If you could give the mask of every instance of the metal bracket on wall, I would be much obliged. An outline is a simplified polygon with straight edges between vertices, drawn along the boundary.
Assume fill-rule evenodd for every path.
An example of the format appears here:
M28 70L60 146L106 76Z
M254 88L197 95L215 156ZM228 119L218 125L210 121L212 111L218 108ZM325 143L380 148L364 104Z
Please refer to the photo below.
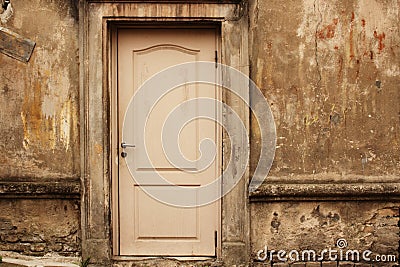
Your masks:
M34 48L36 44L35 42L29 39L25 38L18 34L4 27L0 27L0 52L23 62L28 62L33 52Z

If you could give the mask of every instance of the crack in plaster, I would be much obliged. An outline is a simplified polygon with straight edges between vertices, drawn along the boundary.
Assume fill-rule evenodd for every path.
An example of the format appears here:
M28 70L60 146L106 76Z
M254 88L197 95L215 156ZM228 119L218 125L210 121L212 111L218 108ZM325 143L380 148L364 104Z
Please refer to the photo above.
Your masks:
M317 0L315 0L313 5L314 7L314 12L318 11L319 15L319 20L316 26L314 39L315 45L315 59L317 70L318 76L318 80L317 85L319 88L322 78L321 70L320 68L318 56L318 36L317 34L319 30L319 27L322 22L322 11L321 13L319 6L319 2L317 8Z

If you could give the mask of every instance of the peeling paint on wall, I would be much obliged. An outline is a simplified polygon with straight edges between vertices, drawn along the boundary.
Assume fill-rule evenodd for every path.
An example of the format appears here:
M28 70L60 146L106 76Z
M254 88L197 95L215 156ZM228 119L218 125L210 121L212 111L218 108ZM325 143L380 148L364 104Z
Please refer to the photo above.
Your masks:
M328 248L335 249L338 238L346 239L349 249L370 250L377 254L392 255L398 255L398 241L399 229L397 225L399 214L399 206L392 203L365 203L353 202L349 203L327 202L322 203L312 202L305 203L272 203L256 204L252 206L252 219L253 253L267 245L270 250L310 250L321 251ZM277 227L277 220L279 213L279 227Z
M16 11L12 19L8 22L7 27L24 35L32 37L37 45L29 63L24 65L6 57L0 55L0 64L5 67L0 69L0 75L6 83L0 88L9 88L8 97L0 97L0 103L9 112L0 124L5 131L0 140L4 145L0 147L0 151L5 157L0 163L0 176L35 177L79 177L79 163L78 95L78 23L75 19L76 12L69 2L61 1L54 1L50 2L39 0L27 2L17 1L13 2ZM14 133L19 137L18 142L8 141Z
M302 0L301 5L293 1L282 3L275 1L267 3L253 1L250 7L251 51L252 70L251 77L264 92L272 106L277 126L278 135L284 137L279 143L271 175L293 175L327 173L340 176L345 180L347 175L359 174L364 177L378 175L395 175L400 173L400 148L399 144L400 128L398 121L400 94L398 89L400 68L400 52L399 1L338 1ZM366 155L375 154L373 160L363 161ZM253 146L253 158L257 159L257 147ZM290 21L284 19L290 14ZM378 80L380 87L376 86Z

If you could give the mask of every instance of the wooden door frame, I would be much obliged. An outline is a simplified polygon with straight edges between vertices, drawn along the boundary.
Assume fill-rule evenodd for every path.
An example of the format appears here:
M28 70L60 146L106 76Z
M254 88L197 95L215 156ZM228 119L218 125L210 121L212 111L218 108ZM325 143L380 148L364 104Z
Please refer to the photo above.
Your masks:
M113 105L111 46L113 29L118 25L140 26L144 24L151 25L158 25L166 23L173 25L201 26L205 23L219 25L221 34L221 63L229 65L248 75L248 19L246 13L247 5L234 3L210 4L179 2L172 4L133 2L120 1L122 3L103 1L80 1L80 59L81 137L82 205L81 204L82 250L83 257L91 257L93 262L101 266L112 262L144 260L140 258L121 258L113 254L113 229L115 225L112 214L115 203L112 199L113 177L112 166L115 159L111 150L113 139L112 129L114 120ZM245 176L231 192L222 198L221 213L221 237L217 259L228 266L244 264L248 264L250 255L249 232L249 218L247 186L248 182L248 169ZM223 93L223 101L234 109L248 128L249 122L249 108L243 103L239 103L229 94ZM237 150L250 149L243 139L243 143L237 144L231 148ZM222 156L225 162L230 156L225 150ZM236 162L239 169L245 162Z

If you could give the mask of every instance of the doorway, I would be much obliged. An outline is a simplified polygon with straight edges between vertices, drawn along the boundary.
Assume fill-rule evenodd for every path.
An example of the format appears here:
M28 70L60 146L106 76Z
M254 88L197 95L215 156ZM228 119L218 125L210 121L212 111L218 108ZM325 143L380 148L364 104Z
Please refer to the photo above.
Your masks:
M133 110L138 114L149 106L155 104L147 119L146 129L137 127L136 120L126 121L126 112L131 103L131 99L144 82L155 74L169 67L179 64L196 61L214 61L218 59L219 39L218 29L212 26L197 28L156 28L152 27L132 28L120 28L116 29L114 54L116 59L114 65L115 87L114 98L115 111L113 131L112 150L118 165L113 176L114 226L114 246L119 256L185 256L195 257L200 256L215 257L219 242L221 218L219 200L203 206L187 207L178 207L163 203L146 193L146 188L163 191L174 190L174 186L200 187L213 181L221 175L222 155L222 142L220 126L211 120L195 119L182 127L179 135L167 139L172 142L177 141L183 155L191 164L176 165L171 163L165 154L162 136L164 122L173 110L175 115L191 113L195 117L200 107L196 106L188 110L182 103L201 97L221 100L221 91L216 85L196 84L179 86L164 96L156 103L148 103L145 98L134 105ZM204 169L198 169L195 163L201 156L199 145L203 139L213 140L215 147L215 160ZM133 131L130 140L134 140L144 133L145 146L134 144L121 145L127 140L123 134L123 127L131 127ZM156 172L174 185L166 186L152 182ZM148 182L139 184L133 175L147 178ZM218 117L223 112L215 106L215 113ZM134 171L131 165L126 162L134 162ZM151 165L146 161L145 156L150 159ZM194 201L199 196L193 195ZM216 70L216 80L219 72Z

